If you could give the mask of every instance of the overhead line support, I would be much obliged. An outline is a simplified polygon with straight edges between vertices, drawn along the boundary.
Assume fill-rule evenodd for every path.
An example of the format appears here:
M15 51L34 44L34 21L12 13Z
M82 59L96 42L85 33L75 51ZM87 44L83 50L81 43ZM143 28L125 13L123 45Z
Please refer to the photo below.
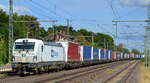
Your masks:
M8 60L9 58L9 63L11 63L12 52L13 46L13 0L9 0L9 54L8 58L9 56Z

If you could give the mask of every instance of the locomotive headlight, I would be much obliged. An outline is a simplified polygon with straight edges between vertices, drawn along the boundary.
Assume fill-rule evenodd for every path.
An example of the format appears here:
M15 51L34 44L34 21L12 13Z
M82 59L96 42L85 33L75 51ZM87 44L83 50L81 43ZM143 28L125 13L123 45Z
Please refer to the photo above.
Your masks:
M33 62L36 62L37 60L37 56L33 56Z
M12 60L13 61L15 61L15 57L13 55Z

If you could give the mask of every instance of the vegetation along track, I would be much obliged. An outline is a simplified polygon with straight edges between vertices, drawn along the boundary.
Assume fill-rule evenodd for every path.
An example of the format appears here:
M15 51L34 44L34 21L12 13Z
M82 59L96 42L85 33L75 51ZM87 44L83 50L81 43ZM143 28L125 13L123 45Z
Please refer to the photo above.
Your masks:
M22 77L17 76L5 78L6 79L0 79L0 82L9 83L21 83L19 82L30 83L28 82L32 83L30 82L34 83L38 83L49 82L50 80L50 83L62 82L66 80L72 79L77 77L80 76L87 74L89 74L97 71L104 70L108 68L118 66L126 63L129 61L117 61L119 62L114 62L110 63L97 65L88 67L85 67L77 69L69 70L65 71L65 70L57 72L47 74L37 75Z

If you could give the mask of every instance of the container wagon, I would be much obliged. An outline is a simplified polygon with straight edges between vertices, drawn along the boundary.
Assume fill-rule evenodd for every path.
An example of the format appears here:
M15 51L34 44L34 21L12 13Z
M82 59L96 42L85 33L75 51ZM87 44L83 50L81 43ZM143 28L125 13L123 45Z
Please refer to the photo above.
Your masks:
M85 46L80 46L79 44L67 41L49 42L43 42L42 40L27 38L23 39L17 39L15 42L13 47L12 66L13 71L20 74L21 75L27 73L40 73L43 71L48 71L49 69L56 68L60 69L64 68L73 67L78 67L86 65L91 65L97 63L103 63L113 61L117 59L118 60L122 60L127 58L127 55L128 54L123 55L123 53L119 52L114 52L110 50L94 48L95 47ZM139 58L142 56L138 55L129 55L128 57L131 58Z

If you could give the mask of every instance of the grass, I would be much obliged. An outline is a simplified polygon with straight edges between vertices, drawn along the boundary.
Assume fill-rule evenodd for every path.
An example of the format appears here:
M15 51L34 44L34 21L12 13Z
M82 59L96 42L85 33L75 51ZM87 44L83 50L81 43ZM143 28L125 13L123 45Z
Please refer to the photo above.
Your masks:
M0 78L4 78L7 77L7 74L0 74Z
M138 83L150 83L150 69L145 67L143 62L142 64L141 62L139 70L140 75L139 73L140 77L139 78L140 80L140 82Z

